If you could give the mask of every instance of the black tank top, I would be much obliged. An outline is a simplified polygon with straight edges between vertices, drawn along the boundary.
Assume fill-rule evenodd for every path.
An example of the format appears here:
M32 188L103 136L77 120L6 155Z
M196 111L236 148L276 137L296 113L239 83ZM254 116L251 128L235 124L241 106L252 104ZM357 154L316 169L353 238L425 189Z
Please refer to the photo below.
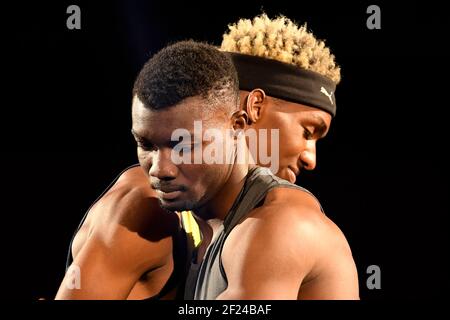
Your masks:
M211 241L202 262L197 264L192 258L185 286L185 294L184 296L186 300L209 300L216 299L228 286L226 274L223 268L221 256L224 244L228 236L235 226L253 209L263 202L267 194L271 189L280 187L297 189L305 191L311 194L308 190L274 176L268 168L257 167L251 169L247 175L245 183L240 193L234 202L220 229Z

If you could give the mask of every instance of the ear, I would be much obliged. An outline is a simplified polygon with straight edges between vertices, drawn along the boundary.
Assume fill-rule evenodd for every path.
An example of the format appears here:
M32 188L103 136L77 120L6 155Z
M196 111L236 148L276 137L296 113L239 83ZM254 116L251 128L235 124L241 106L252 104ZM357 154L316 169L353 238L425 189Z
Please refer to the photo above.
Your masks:
M233 130L236 132L243 131L246 129L248 121L248 115L244 110L241 110L234 112L231 118Z
M260 119L262 111L265 106L265 102L267 101L265 92L261 89L258 88L251 91L247 96L243 108L248 115L248 125L256 122Z

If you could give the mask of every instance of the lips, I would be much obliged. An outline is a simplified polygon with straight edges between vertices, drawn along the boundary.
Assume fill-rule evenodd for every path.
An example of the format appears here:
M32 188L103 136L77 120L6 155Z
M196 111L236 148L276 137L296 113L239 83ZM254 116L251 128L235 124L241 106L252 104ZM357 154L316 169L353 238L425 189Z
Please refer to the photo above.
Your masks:
M300 172L300 170L296 168L291 167L289 166L287 170L288 179L287 180L292 183L294 183L296 182L296 178Z
M291 183L295 183L296 181L296 176L293 170L289 168L287 170L287 180Z
M180 196L182 192L183 191L178 190L169 192L165 192L160 190L157 190L157 191L160 195L163 200L174 200Z
M163 185L159 183L154 183L153 185L152 183L152 188L156 190L162 200L174 200L179 197L184 190L183 186L173 185Z
M182 187L178 186L162 186L158 188L155 189L163 193L171 193L177 191L181 191L182 189Z
M298 176L300 172L300 170L298 168L294 167L289 167L293 172L295 175L296 176Z

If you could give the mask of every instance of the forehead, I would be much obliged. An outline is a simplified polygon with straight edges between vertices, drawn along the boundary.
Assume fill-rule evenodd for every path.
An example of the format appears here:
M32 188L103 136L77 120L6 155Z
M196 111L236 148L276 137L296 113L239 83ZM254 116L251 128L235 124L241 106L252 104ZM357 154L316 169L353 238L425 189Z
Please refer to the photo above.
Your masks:
M176 129L186 129L190 131L194 129L194 121L202 121L203 127L210 127L215 114L208 111L207 101L199 97L194 97L186 98L177 105L159 110L152 110L146 107L138 98L134 96L132 106L132 128L135 133L142 136L152 136L156 134L170 137L171 133Z
M331 123L332 117L329 113L318 108L312 107L298 103L291 102L284 100L276 98L270 97L275 108L278 111L289 113L294 117L300 119L322 120L326 125L328 128Z

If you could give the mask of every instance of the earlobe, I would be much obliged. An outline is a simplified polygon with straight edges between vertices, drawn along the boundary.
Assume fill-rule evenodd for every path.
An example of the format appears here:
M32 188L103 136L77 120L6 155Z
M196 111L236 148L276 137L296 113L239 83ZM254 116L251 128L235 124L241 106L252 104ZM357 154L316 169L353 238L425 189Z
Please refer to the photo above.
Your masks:
M248 116L248 124L251 124L256 122L260 119L262 110L263 109L266 98L265 92L261 89L258 88L251 91L248 95L246 99L245 111L247 112Z

